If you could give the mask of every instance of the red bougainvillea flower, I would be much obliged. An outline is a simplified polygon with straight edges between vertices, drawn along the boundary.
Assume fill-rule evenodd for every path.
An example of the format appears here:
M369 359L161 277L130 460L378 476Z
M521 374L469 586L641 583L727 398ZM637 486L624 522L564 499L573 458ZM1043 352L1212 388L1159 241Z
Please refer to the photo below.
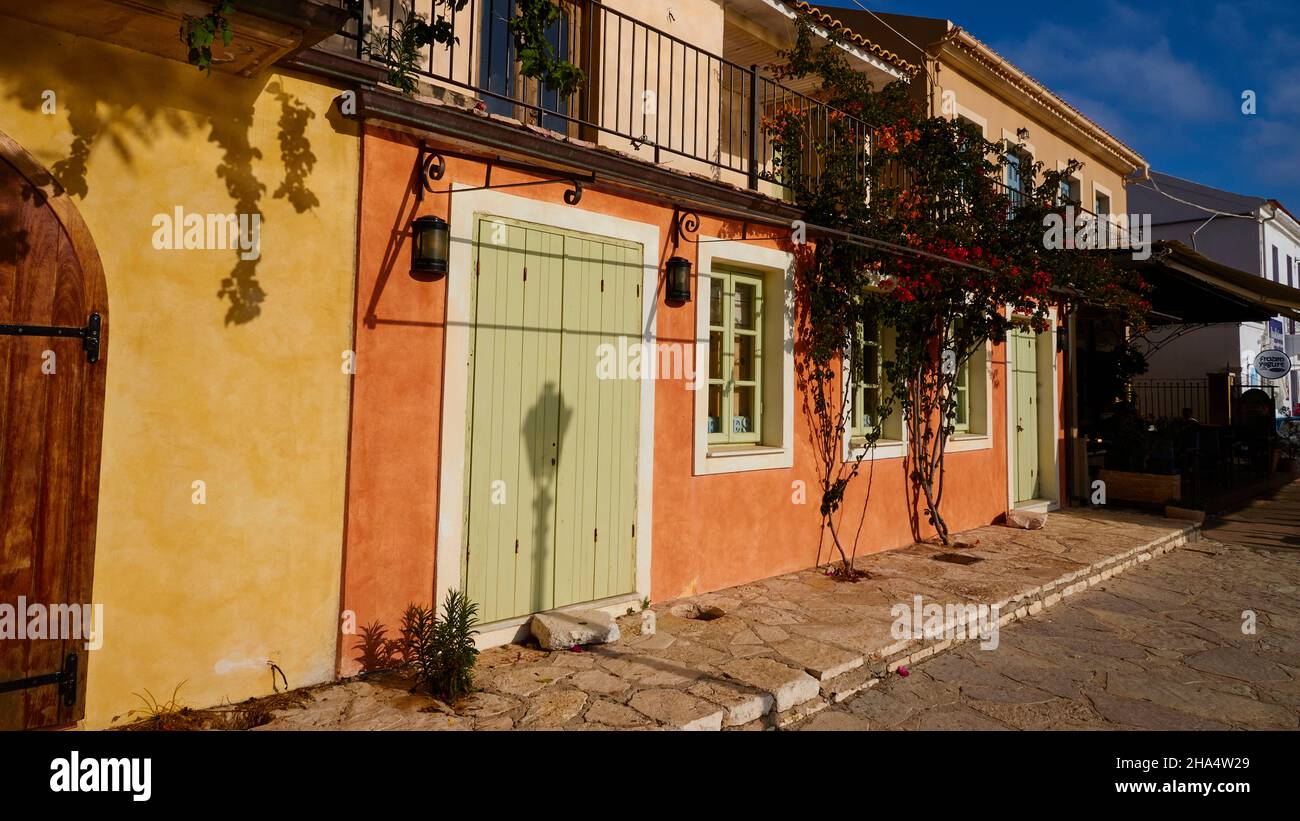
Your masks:
M905 665L901 665L897 668L897 672L900 677L907 677L911 674Z

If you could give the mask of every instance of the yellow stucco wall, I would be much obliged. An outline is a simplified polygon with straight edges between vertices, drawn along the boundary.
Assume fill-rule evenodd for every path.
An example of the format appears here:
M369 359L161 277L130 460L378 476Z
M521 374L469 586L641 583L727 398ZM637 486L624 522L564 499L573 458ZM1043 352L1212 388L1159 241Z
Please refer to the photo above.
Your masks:
M1127 205L1123 179L1132 169L1117 170L1118 159L1085 149L1065 135L1067 129L1057 121L1039 113L1023 98L1023 93L1003 86L998 93L963 72L959 67L944 62L938 73L938 82L933 94L934 114L941 114L944 92L953 91L957 105L972 111L987 120L985 135L987 139L997 141L1007 137L1014 140L1018 128L1029 129L1028 143L1032 145L1035 159L1043 162L1045 170L1055 170L1062 164L1076 158L1084 164L1080 172L1083 205L1091 211L1096 183L1110 190L1113 213L1126 213ZM1016 99L1017 105L1010 102L1008 95Z
M0 17L6 34L0 61L0 128L47 165L73 195L98 247L107 279L111 328L93 600L104 604L104 646L90 655L86 727L101 727L140 704L133 694L148 690L164 701L182 681L180 701L199 707L272 691L272 660L295 687L330 679L335 662L348 412L348 377L341 372L342 352L351 347L359 146L354 124L332 112L335 90L295 76L274 73L252 80L203 74L188 66ZM249 298L260 286L265 300L253 310L227 295L238 255L233 250L154 250L152 219L177 207L204 214L261 210L261 257L249 283L245 264L234 289ZM206 505L192 504L193 482L206 483ZM41 113L46 89L55 94L55 113Z

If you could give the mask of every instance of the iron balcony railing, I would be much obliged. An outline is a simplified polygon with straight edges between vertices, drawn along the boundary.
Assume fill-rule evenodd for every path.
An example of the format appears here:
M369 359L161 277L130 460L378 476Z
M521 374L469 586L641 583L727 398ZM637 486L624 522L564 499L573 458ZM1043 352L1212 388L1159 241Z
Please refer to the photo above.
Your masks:
M1120 249L1132 247L1133 241L1141 238L1130 232L1126 215L1106 214L1099 215L1075 202L1069 202L1057 206L1062 215L1071 214L1075 220L1071 230L1064 238L1067 249ZM1009 215L1013 215L1029 195L1022 189L995 179L995 184L1009 201ZM1092 232L1090 236L1081 231L1085 223L1092 223ZM1077 242L1075 238L1081 238L1083 242ZM1067 212L1067 206L1073 210Z
M764 119L786 109L807 114L812 134L830 134L832 121L842 122L850 139L860 144L865 157L870 145L871 126L768 77L760 66L742 66L594 0L557 0L562 18L550 27L547 38L555 52L583 70L586 79L567 97L522 74L509 23L517 15L516 0L466 0L459 8L454 0L371 0L364 2L360 21L352 21L341 35L345 47L359 58L390 64L394 56L385 48L384 33L397 31L412 12L429 22L442 22L455 36L449 43L422 48L414 72L428 83L461 92L472 105L560 133L628 151L659 163L667 163L755 189L765 182L779 196L781 188L773 182L773 147L765 132Z

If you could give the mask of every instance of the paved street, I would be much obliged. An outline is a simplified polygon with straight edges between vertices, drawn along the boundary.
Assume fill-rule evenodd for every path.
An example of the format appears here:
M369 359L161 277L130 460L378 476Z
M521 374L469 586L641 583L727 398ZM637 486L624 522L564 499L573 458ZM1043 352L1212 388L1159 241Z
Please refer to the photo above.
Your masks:
M950 649L960 624L975 630L979 615L941 612L932 636L917 635L923 624L912 624L905 636L896 632L896 606L998 604L1001 620L1022 619L1066 605L1085 592L1177 554L1194 534L1186 522L1095 508L1051 514L1043 530L990 526L963 533L964 547L945 552L927 543L860 558L857 566L867 575L854 583L837 582L815 568L655 606L657 631L642 633L639 612L621 618L622 638L615 643L555 651L517 645L493 648L481 654L475 673L476 694L456 705L445 705L412 690L408 672L393 671L299 692L293 704L268 707L276 715L263 729L334 728L481 729L744 728L790 727L868 687L889 687L897 678L889 671ZM1093 643L1113 642L1113 634L1094 634ZM842 721L847 712L837 711L827 720Z
M1205 527L1204 539L1082 592L1051 609L1004 627L996 651L983 651L971 641L913 667L906 678L892 674L876 686L795 725L795 729L832 730L881 729L1297 729L1300 703L1300 483L1295 483Z

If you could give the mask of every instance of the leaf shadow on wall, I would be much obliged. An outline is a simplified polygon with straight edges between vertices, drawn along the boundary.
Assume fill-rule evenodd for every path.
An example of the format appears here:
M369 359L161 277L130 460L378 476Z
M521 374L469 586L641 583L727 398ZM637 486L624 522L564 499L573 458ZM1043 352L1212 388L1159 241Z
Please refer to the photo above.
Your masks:
M169 82L153 73L104 70L75 52L54 61L37 37L17 38L9 42L13 58L0 67L0 95L29 111L65 118L72 142L51 161L52 145L25 146L49 165L51 176L67 194L84 201L91 193L91 157L103 145L115 152L123 164L140 176L155 173L179 180L203 175L183 157L160 156L157 150L165 135L184 138L208 128L208 142L218 146L223 154L212 174L222 182L237 214L265 220L259 204L268 187L258 177L253 164L264 156L251 140L255 106L267 92L280 104L277 139L284 176L273 196L287 200L299 215L319 206L319 199L307 184L317 162L306 133L317 112L269 77L246 79L215 73L194 83ZM260 316L267 294L256 274L260 257L246 259L237 247L235 265L220 282L217 297L228 303L224 319L226 325L243 325ZM187 202L158 202L154 211L169 214L178 206L193 214L201 209ZM42 65L41 82L33 82L17 68L34 64ZM335 131L349 130L337 117L325 117ZM9 250L20 246L21 237L7 236L4 241ZM175 73L192 68L167 65ZM113 228L130 231L130 226Z

